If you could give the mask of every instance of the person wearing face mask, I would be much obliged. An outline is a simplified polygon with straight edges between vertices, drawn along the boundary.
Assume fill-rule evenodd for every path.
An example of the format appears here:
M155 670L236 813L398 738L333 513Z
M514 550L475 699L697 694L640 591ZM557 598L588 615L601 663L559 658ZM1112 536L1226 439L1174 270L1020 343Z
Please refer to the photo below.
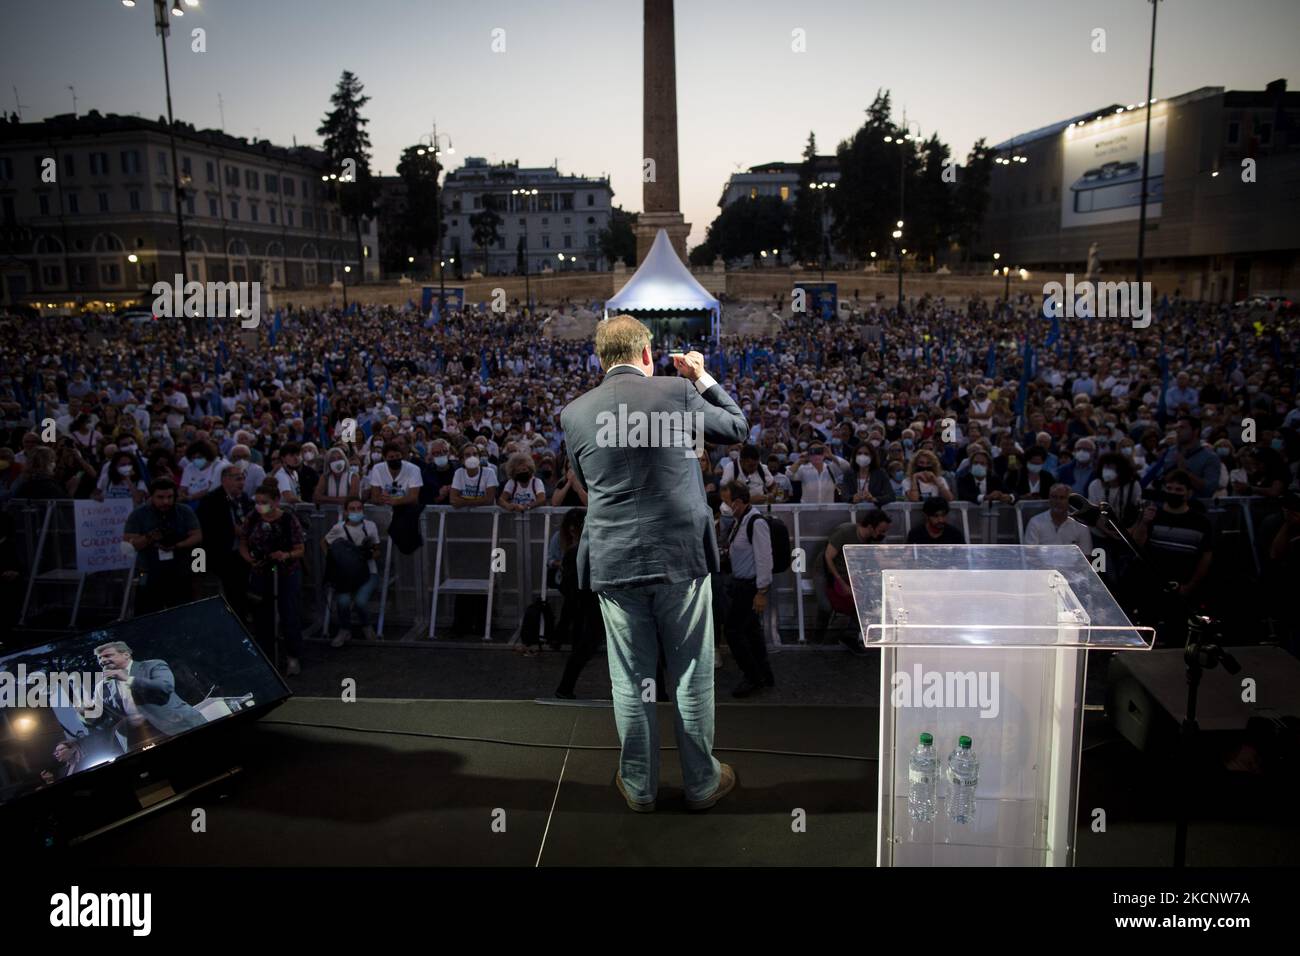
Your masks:
M958 496L960 500L979 504L986 502L1012 503L1015 498L1004 490L999 479L991 466L990 456L981 447L971 452L970 459L970 467L957 480Z
M516 453L510 457L506 465L506 472L510 477L501 491L498 504L507 511L524 512L545 503L545 492L544 485L535 475L534 463L531 456L523 453Z
M1057 476L1058 481L1068 484L1074 492L1085 496L1089 485L1096 475L1096 444L1091 438L1080 438L1075 442L1072 459L1061 468Z
M219 485L221 472L226 462L220 459L209 441L204 440L192 441L187 448L186 459L180 482L180 501L197 504L197 500Z
M93 498L99 501L126 498L131 499L137 507L142 504L148 492L134 454L124 451L118 451L111 456L99 478Z
M450 445L445 438L435 438L427 445L424 462L421 466L423 481L420 500L423 505L449 504L451 487L457 467L450 454Z
M327 578L334 591L337 630L330 642L331 647L340 648L350 640L354 631L359 629L366 640L373 640L376 635L369 618L369 600L380 579L376 557L380 544L379 530L375 522L365 517L364 505L360 498L354 496L347 499L341 520L328 531L322 540L321 547L327 556Z
M341 447L336 446L329 449L325 456L325 469L315 491L314 501L319 505L335 506L342 508L349 498L358 497L360 493L360 477L349 465L347 455Z
M951 501L954 495L941 470L939 460L930 452L920 452L913 458L909 474L906 480L905 491L906 499L913 502L936 498Z
M254 512L254 501L245 491L245 472L236 465L227 463L222 470L220 487L202 498L196 509L209 562L209 571L217 576L224 597L242 621L246 619L248 610L246 597L248 581L248 569L239 552L239 539L245 519Z
M245 474L245 488L259 488L268 476L263 467L254 460L252 451L247 444L237 444L231 448L229 461L242 469Z
M869 503L881 508L897 499L887 471L879 462L877 450L867 442L858 446L854 461L855 473L853 484L855 491L851 501L856 504Z
M732 697L743 698L775 685L774 675L767 655L764 625L773 570L771 532L766 520L760 520L758 509L751 504L748 485L738 480L722 485L720 513L732 519L722 547L731 571L726 587L727 604L723 634L742 673L742 680L732 691Z
M1208 575L1213 558L1213 533L1209 521L1199 508L1194 510L1189 506L1193 498L1190 474L1175 469L1166 475L1159 493L1161 504L1148 503L1137 522L1129 529L1130 536L1147 559L1147 565L1133 562L1128 582L1139 608L1138 619L1145 624L1157 626L1157 646L1184 646L1188 615L1194 608L1200 587Z
M308 442L302 445L301 461L299 469L299 479L303 502L313 502L315 492L321 477L321 466L319 450L314 443Z
M483 462L479 447L475 444L467 444L462 450L461 466L457 469L453 479L449 497L452 505L458 508L488 505L495 503L498 491L498 481L496 469L491 465Z
M733 451L734 457L729 456L721 462L721 486L736 480L746 483L750 489L751 501L756 504L765 504L776 486L771 472L761 464L759 451L754 445L746 444L737 451Z
M287 676L299 675L302 640L300 615L302 574L301 563L305 550L302 524L280 506L281 491L275 481L268 479L254 494L254 511L245 518L239 545L241 556L249 567L247 593L253 605L254 634L263 651L279 667L277 637L283 637L286 656L283 674Z

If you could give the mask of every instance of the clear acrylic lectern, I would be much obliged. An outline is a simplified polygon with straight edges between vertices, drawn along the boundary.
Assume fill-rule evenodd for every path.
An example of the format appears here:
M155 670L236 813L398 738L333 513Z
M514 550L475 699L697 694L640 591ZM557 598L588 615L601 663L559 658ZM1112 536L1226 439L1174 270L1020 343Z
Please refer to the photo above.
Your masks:
M878 864L884 866L1065 866L1073 864L1087 650L1148 650L1154 642L1154 629L1131 625L1081 550L1074 545L847 545L844 554L865 646L882 652L879 785ZM940 763L937 809L931 822L917 822L909 811L908 792L910 755L921 733L931 733ZM949 819L947 762L960 736L970 736L979 765L974 820L962 824Z

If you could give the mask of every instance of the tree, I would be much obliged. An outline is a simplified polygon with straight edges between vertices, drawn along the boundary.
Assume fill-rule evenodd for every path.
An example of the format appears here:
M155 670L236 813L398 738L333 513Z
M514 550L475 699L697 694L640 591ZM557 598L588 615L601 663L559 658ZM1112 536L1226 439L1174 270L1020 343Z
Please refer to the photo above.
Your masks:
M892 123L889 91L879 92L866 112L867 120L852 137L841 142L837 148L840 179L829 200L834 217L832 232L836 243L858 258L864 258L873 250L885 251L898 216L900 149L903 149L904 177L915 159L911 140L899 147L897 138L902 132ZM894 142L886 143L883 138L888 135Z
M943 181L943 174L950 157L949 147L933 134L920 148L917 168L914 178L907 183L905 243L916 252L918 258L932 262L938 253L947 250L956 228L954 192L951 186Z
M635 213L628 213L620 206L615 206L612 211L608 228L601 231L598 241L602 254L611 267L620 258L629 268L636 265L636 242L634 227L637 217Z
M972 250L981 237L981 228L988 207L991 175L994 155L982 137L971 149L965 165L959 174L955 199L955 233L963 251L964 258L968 260Z
M483 253L485 275L489 274L488 248L500 241L499 229L502 223L502 218L496 209L494 197L489 193L483 197L483 209L469 217L474 243L480 247Z
M814 133L810 131L800 167L798 187L791 222L791 243L793 255L797 260L806 262L818 259L823 255L823 213L826 197L810 187L817 181L816 144Z
M423 146L416 145L405 148L397 166L397 173L403 183L405 194L405 205L396 224L398 234L392 238L400 244L403 260L407 254L427 252L436 257L441 214L438 178L442 170L432 151Z
M689 265L693 267L706 267L711 265L717 256L716 250L712 243L707 240L695 246L689 251L688 258Z
M757 259L764 250L788 248L789 207L777 196L762 196L751 199L741 199L727 205L708 228L705 245L726 260L748 257Z
M361 108L369 102L370 97L362 95L363 85L352 72L344 70L331 99L332 108L316 131L323 137L323 147L340 185L339 201L342 214L354 221L357 261L364 277L364 253L361 234L361 218L373 216L377 189L370 171L370 139L364 128L370 121L361 115Z

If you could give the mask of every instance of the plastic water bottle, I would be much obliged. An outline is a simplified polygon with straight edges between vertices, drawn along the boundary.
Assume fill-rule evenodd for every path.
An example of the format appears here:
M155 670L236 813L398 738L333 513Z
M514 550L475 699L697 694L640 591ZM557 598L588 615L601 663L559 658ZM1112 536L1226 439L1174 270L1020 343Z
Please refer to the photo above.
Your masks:
M947 801L947 810L949 818L954 822L960 824L974 823L976 804L975 794L978 782L978 759L973 751L971 738L963 735L959 737L957 746L948 758L947 776L949 785L949 793Z
M937 801L938 763L937 753L933 745L933 736L929 733L921 733L918 744L912 753L909 765L908 809L912 819L919 822L929 822L934 819Z

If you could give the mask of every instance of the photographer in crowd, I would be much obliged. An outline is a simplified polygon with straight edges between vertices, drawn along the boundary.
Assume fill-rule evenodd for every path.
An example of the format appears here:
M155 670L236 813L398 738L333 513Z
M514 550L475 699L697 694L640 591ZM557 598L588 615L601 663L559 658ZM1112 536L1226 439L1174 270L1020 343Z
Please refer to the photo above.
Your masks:
M249 567L248 595L253 607L255 635L264 652L279 666L277 658L278 638L283 637L286 655L284 676L293 676L301 672L300 660L302 647L301 610L302 559L304 555L304 538L301 524L293 515L281 509L281 491L275 480L269 479L254 493L255 510L245 520L240 541L240 554Z
M198 518L191 508L177 505L177 485L169 478L156 478L150 483L147 503L133 510L125 523L123 540L135 549L139 562L143 567L143 577L136 594L135 609L137 615L179 606L193 600L193 585L190 550L203 540Z

